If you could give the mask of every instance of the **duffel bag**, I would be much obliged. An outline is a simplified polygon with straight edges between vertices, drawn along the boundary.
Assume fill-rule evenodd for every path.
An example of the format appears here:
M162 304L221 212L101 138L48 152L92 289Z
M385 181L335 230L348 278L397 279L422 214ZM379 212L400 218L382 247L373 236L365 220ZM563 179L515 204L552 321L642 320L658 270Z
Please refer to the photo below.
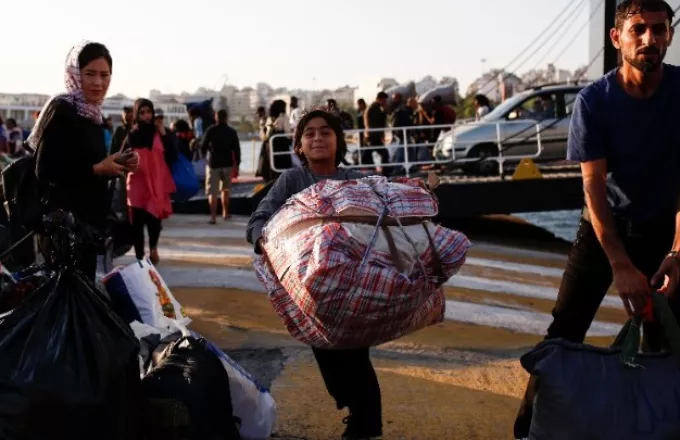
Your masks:
M370 177L351 181L323 181L293 196L265 225L263 233L264 256L255 260L255 269L269 294L270 301L293 337L309 345L322 348L346 348L372 346L393 340L444 320L445 302L442 286L463 264L470 243L462 233L445 228L432 222L438 211L436 199L415 179L401 179L392 183L383 177Z
M522 366L538 379L529 439L536 440L667 440L680 438L680 329L665 297L655 292L652 297L655 316L662 326L671 348L670 352L650 354L639 354L641 320L630 320L623 328L611 348L602 348L560 340L546 340L521 358Z

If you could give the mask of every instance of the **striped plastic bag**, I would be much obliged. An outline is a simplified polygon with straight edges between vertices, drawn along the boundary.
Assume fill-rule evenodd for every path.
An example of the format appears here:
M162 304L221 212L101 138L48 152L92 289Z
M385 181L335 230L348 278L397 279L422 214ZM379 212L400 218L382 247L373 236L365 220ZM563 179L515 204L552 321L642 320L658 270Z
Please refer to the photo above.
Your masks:
M293 196L265 225L263 249L265 255L256 259L254 265L259 278L269 293L269 299L293 337L309 345L322 348L346 348L372 346L387 342L442 321L444 317L445 301L442 286L463 265L470 243L462 233L434 224L431 219L437 214L437 204L433 196L416 179L401 179L391 182L381 176L349 181L323 181Z

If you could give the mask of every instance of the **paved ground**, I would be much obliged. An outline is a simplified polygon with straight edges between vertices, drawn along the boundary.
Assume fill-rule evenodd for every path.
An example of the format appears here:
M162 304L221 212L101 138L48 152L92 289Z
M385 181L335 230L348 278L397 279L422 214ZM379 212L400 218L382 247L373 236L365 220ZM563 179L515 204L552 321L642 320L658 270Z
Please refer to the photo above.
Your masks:
M550 321L550 314L566 257L562 255L512 248L476 242L465 267L447 286L447 320L443 323L374 349L373 355L383 394L385 439L510 439L512 421L527 377L517 359L540 340ZM211 227L204 216L177 216L167 222L162 235L160 271L193 320L192 327L222 347L238 362L269 387L279 407L275 438L319 440L338 439L343 427L341 421L345 414L336 410L325 389L309 349L288 335L250 268L252 251L244 238L245 218L237 218ZM610 296L605 301L590 332L590 343L607 345L626 317L615 296ZM123 264L132 258L127 255L117 262Z

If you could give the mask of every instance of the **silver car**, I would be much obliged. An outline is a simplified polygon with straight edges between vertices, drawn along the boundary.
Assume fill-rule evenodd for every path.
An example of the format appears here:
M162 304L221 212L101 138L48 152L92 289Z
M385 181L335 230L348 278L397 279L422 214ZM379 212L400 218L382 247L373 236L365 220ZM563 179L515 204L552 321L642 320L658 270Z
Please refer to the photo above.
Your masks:
M478 121L456 126L453 130L441 134L434 148L435 157L439 160L450 160L453 168L462 168L469 172L483 174L497 174L499 167L497 160L481 160L486 157L498 157L500 151L503 158L508 161L518 161L525 157L530 157L537 161L547 161L562 160L566 159L567 140L571 114L576 96L585 85L551 85L533 88L520 93L503 102ZM539 138L542 149L539 155Z

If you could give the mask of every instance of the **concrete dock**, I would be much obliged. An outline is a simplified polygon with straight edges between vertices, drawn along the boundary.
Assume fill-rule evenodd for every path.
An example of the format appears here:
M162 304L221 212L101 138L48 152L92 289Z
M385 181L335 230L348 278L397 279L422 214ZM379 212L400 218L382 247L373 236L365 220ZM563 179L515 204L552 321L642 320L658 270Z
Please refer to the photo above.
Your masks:
M566 258L565 254L531 250L474 241L466 265L446 286L447 308L446 322L376 348L372 352L383 395L384 438L392 440L467 439L511 439L512 424L527 377L517 359L540 340L551 320L550 312L553 306ZM245 240L246 217L237 217L211 226L203 215L178 215L165 222L161 237L159 270L194 322L190 326L221 347L270 389L278 407L275 438L317 440L338 439L344 428L341 422L346 413L338 411L326 391L310 350L290 336L274 311L252 269L252 248ZM609 345L626 317L618 297L610 294L605 300L589 333L589 342L598 345ZM116 264L132 263L133 257L129 254L117 260Z

